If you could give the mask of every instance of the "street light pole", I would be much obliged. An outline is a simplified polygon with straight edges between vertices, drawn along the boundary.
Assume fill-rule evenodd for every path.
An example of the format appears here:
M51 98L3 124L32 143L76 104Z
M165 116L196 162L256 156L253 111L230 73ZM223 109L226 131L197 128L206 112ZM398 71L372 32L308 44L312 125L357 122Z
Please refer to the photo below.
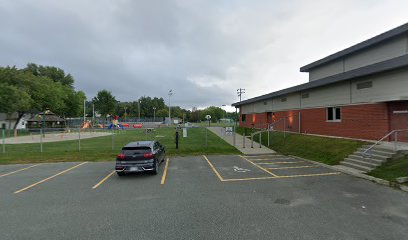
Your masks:
M155 113L156 107L153 107L154 115L154 123L155 121Z
M223 108L223 117L225 120L225 112L226 112ZM227 105L223 104L222 107L225 107Z
M171 88L168 93L169 97L169 124L171 124L171 109L170 98L173 94L173 90Z

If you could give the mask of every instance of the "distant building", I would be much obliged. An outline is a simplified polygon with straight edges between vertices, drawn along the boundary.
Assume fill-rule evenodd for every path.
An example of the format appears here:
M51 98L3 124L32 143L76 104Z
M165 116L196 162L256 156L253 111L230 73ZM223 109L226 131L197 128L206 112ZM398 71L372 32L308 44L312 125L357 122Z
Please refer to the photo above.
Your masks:
M263 128L272 122L274 129L305 133L365 139L378 140L391 131L397 129L408 129L408 23L302 67L300 71L309 73L309 81L310 82L232 104L240 110L240 126ZM398 140L404 140L403 136Z
M15 124L18 118L18 114L16 113L8 114L4 113L0 113L0 129L14 129ZM27 119L29 119L31 115L29 114L25 114L19 121L17 125L16 129L25 129L26 127Z
M48 110L47 111L37 114L32 118L27 121L27 127L30 131L34 131L38 130L42 128L49 130L61 130L65 129L66 125L66 120L60 117Z

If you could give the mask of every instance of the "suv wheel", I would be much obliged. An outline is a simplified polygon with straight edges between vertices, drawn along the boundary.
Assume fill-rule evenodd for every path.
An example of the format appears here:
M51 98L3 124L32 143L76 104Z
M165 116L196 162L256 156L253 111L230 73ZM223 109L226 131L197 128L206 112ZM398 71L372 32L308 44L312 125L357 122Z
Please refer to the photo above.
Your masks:
M155 160L154 169L152 172L153 175L157 175L159 171L159 164L158 160Z
M117 172L117 175L120 176L124 176L125 174L125 172L121 171L123 172Z

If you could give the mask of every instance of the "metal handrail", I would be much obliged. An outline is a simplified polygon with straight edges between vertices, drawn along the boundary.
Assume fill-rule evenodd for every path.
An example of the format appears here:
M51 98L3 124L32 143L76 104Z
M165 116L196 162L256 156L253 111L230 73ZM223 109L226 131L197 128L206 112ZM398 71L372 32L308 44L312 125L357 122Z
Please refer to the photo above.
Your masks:
M369 155L368 153L376 146L385 139L389 137L394 134L395 134L394 141L394 149L396 152L397 148L397 143L396 145L397 139L397 133L400 132L408 132L408 129L400 129L398 130L393 130L387 134L379 140L377 141L367 149L363 152L363 156L365 156Z

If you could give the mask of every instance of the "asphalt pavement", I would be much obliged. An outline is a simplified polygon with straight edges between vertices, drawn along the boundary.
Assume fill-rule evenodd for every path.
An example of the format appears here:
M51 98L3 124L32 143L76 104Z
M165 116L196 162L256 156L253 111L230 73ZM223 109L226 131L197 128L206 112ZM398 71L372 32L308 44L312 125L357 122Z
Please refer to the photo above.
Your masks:
M171 158L161 166L159 175L137 174L121 177L113 173L114 162L84 162L13 165L0 166L0 239L190 239L332 239L408 239L408 194L397 190L343 174L311 163L274 154L259 156L196 156Z

